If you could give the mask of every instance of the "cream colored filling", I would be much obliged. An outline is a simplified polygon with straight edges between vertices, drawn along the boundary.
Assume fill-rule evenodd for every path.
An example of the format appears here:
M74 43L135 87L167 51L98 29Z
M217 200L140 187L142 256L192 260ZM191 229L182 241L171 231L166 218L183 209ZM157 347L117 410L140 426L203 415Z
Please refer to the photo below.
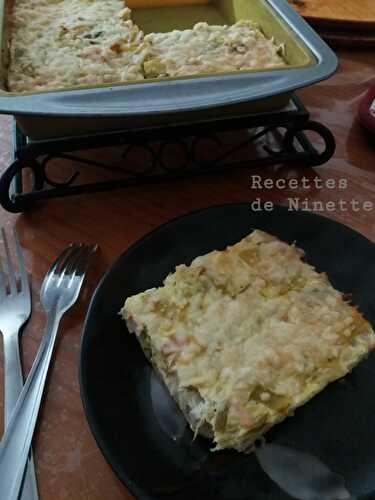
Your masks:
M190 266L178 266L175 272L166 278L163 287L153 289L127 299L122 312L125 319L133 322L137 334L146 335L152 350L152 358L166 381L173 375L180 389L196 391L201 400L192 409L197 431L200 425L210 424L217 449L232 447L241 450L246 449L271 426L280 421L320 391L329 383L347 374L375 345L375 337L370 326L357 310L346 303L341 294L334 289L324 274L320 274L302 260L303 252L263 232L254 231L251 235L227 250L213 252L195 259Z
M15 0L11 21L10 60L7 81L10 91L29 91L140 80L153 78L233 71L286 66L279 47L265 37L251 22L242 21L232 26L209 26L205 23L198 23L193 29L168 33L152 33L145 36L131 18L131 12L122 0Z

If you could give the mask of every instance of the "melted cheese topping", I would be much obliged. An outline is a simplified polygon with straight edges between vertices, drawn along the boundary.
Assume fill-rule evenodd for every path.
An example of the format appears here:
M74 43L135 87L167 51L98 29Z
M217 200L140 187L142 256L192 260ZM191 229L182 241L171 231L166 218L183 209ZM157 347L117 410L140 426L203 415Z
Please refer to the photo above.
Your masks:
M328 383L345 375L375 346L375 337L369 324L356 309L345 302L341 294L332 287L325 274L320 274L301 260L304 252L260 231L255 231L239 243L222 251L215 251L195 259L190 266L178 266L175 272L167 277L163 287L150 290L127 299L122 312L125 319L135 325L136 334L147 336L152 359L168 385L171 375L177 380L179 389L191 389L199 393L200 402L190 409L198 427L207 423L211 426L217 449L231 447L243 450L270 427L282 419L325 387Z
M10 64L7 81L9 89L13 91L29 91L140 80L147 78L158 78L168 76L181 76L202 73L227 72L246 69L278 67L287 65L278 54L281 50L249 22L242 21L233 26L209 26L205 23L198 23L192 30L176 31L169 33L152 33L144 37L143 33L131 19L131 12L122 0L16 0L13 11L10 47Z
M150 44L150 52L144 65L145 75L149 77L167 76L172 77L187 75L228 72L265 68L285 67L286 64L280 55L281 47L277 47L272 40L267 40L251 21L241 21L232 26L211 26L204 22L196 24L193 29L181 31L175 30L169 33L152 33L145 36L145 40Z
M10 48L10 66L8 74L8 87L14 91L38 90L79 85L109 83L118 81L137 80L143 79L143 61L146 54L146 46L143 40L143 34L130 18L130 11L121 0L16 0L12 18L12 32Z

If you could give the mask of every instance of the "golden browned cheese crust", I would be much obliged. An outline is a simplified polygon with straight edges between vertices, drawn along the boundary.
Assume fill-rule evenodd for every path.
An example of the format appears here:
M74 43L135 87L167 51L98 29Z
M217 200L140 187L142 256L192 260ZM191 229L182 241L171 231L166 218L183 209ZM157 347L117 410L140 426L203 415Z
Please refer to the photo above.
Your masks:
M215 251L195 259L190 266L178 266L175 272L166 278L162 287L149 290L127 299L121 312L130 330L135 332L150 359L184 412L193 430L211 435L215 443L215 449L234 448L240 451L248 451L256 439L323 389L327 384L347 374L375 345L375 336L370 325L357 310L346 302L341 294L332 287L325 274L320 274L302 260L303 252L294 246L287 244L264 232L254 231L240 242L222 251Z
M268 40L251 21L240 21L231 26L220 25L213 26L203 22L196 24L193 29L181 31L177 30L167 33L152 33L145 36L145 40L149 45L149 52L144 63L145 77L154 77L167 76L171 77L202 74L233 72L240 70L249 70L286 67L286 63L281 56L282 47L277 47L273 40Z
M92 86L141 80L148 78L174 77L210 73L222 73L240 70L261 69L287 66L280 54L283 47L278 47L272 39L268 39L249 21L241 21L232 26L210 26L205 23L199 23L191 29L182 31L175 30L169 33L151 33L146 36L133 21L131 12L123 0L15 0L11 18L11 29L7 85L10 91L37 91L88 85Z
M143 40L143 33L131 19L131 13L122 0L15 0L12 16L12 25L10 45L10 65L8 73L8 87L13 91L33 91L85 85L96 85L108 83L143 79L143 61L146 55L146 46Z

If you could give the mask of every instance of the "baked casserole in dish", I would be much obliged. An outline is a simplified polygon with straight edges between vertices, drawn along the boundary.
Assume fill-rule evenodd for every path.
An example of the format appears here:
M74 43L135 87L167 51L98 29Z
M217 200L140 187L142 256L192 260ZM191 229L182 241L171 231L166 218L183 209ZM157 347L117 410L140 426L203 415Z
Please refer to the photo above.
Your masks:
M198 23L191 29L145 35L133 21L131 11L122 0L34 0L15 0L13 11L10 41L10 57L7 84L10 91L29 91L53 89L84 85L126 82L150 78L171 77L220 73L228 73L240 70L263 69L282 67L287 65L282 56L283 47L266 38L252 21L240 21L231 26L209 25L203 22Z
M329 77L337 69L337 59L331 50L295 11L283 0L185 0L181 3L173 0L130 0L125 3L121 0L1 0L2 42L0 112L14 114L24 132L31 137L42 138L51 135L68 135L170 122L185 121L279 109L286 105L292 91Z
M293 245L289 245L267 233L256 230L241 241L223 251L215 251L196 258L189 266L181 265L165 279L164 285L127 298L122 313L130 332L135 332L146 356L161 377L181 409L195 434L199 433L213 439L215 445L214 450L233 448L239 451L251 451L255 441L263 436L266 431L285 418L332 382L344 376L375 347L375 335L370 325L357 310L346 302L342 294L334 289L325 274L321 274L302 260L303 252Z

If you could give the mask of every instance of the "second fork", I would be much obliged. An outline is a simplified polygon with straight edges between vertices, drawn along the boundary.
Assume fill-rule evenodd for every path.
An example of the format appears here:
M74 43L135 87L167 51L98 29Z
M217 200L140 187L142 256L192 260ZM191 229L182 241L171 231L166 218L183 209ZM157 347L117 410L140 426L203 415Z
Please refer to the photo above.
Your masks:
M31 300L29 283L21 249L15 228L13 230L14 245L16 250L15 255L18 271L13 264L9 244L3 227L1 231L5 255L4 266L0 258L0 328L3 338L4 364L4 426L7 427L19 395L23 387L23 376L20 358L19 332L30 316L31 310ZM20 500L38 500L38 492L33 457L30 451Z

